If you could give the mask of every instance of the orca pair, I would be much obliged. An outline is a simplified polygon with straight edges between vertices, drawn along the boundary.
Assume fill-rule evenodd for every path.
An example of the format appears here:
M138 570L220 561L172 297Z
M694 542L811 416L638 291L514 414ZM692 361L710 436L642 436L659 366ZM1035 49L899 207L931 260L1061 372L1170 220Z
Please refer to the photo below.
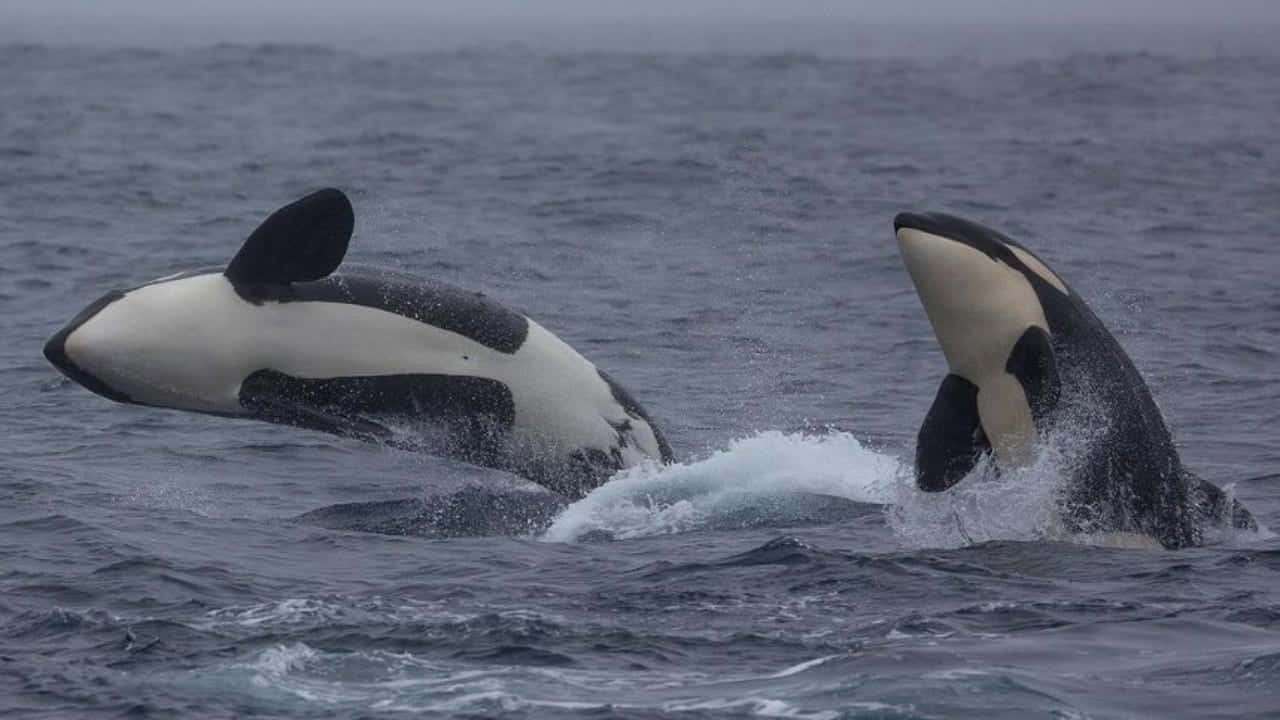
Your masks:
M621 469L645 462L673 463L674 453L646 411L614 380L536 322L476 292L380 270L339 271L354 227L354 211L343 192L326 188L279 209L254 231L224 270L182 273L107 295L91 304L48 341L43 353L61 372L95 393L120 402L263 420L416 449L522 475L571 499L581 497ZM1003 468L1022 464L1071 403L1100 402L1107 429L1073 477L1064 515L1073 532L1137 532L1173 549L1200 543L1213 525L1255 526L1248 511L1184 469L1153 400L1129 358L1085 304L1056 274L1024 247L980 225L942 214L901 214L894 220L899 246L950 368L919 433L916 460L918 486L941 492L963 479L987 453Z

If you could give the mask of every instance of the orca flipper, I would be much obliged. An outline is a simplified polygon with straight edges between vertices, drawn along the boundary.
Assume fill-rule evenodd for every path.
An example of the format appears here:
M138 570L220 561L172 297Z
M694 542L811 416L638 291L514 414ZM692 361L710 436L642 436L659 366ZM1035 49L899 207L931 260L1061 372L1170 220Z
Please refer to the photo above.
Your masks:
M991 451L991 445L981 426L977 403L978 386L957 375L948 374L943 380L919 431L916 449L916 479L918 488L931 492L946 490L971 472L982 455Z
M319 280L331 274L340 264L346 253L354 226L354 213L349 200L339 189L327 188L308 195L275 211L253 231L228 265L225 274L234 285L281 285L296 282Z

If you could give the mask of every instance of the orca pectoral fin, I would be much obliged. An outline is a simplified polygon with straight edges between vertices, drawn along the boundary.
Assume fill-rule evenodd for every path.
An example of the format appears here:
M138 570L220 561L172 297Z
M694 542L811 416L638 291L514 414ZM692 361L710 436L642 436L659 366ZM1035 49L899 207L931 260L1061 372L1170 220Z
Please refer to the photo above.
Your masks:
M340 190L330 188L320 190L275 211L248 237L237 254L228 264L225 274L235 285L274 285L316 280L326 277L338 267L346 253L354 226L354 214L350 202Z
M934 492L948 489L972 471L981 456L992 449L980 423L977 403L978 387L968 380L949 373L944 379L919 431L916 449L916 484L922 490Z

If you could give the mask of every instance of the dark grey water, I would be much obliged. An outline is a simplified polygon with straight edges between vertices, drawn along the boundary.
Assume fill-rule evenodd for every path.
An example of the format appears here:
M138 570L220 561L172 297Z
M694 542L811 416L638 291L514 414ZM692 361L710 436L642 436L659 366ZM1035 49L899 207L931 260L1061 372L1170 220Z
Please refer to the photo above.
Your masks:
M901 49L894 57L838 60L803 54L618 53L505 49L376 54L307 46L223 45L167 50L0 46L0 296L4 455L0 463L0 715L368 717L398 716L633 717L1275 717L1280 711L1280 546L1269 531L1177 553L1046 542L1043 507L1059 479L1047 468L960 500L920 497L909 485L909 453L945 364L897 254L889 221L900 209L946 209L1001 228L1035 248L1092 303L1145 373L1192 470L1235 491L1267 527L1280 526L1280 410L1280 304L1274 248L1280 223L1280 52L1223 46L1211 53L1066 51L1007 58ZM343 503L450 496L473 484L518 493L525 485L511 476L293 429L116 405L64 380L39 356L42 341L103 290L225 260L268 211L323 184L346 188L358 211L350 260L387 265L480 290L526 311L627 385L663 425L685 464L627 473L562 512L545 534L437 539L330 529L297 516ZM619 538L611 543L574 542L594 530ZM822 505L794 490L842 497Z

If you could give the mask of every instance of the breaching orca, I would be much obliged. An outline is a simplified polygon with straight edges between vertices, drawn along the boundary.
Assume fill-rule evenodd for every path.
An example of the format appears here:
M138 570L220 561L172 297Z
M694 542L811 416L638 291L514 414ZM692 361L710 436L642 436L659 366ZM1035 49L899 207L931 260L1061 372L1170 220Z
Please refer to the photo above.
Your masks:
M1059 276L1029 250L1000 233L970 221L940 213L902 213L893 220L899 249L950 368L919 431L916 453L916 484L925 491L944 491L963 479L984 455L992 454L997 468L1021 465L1029 459L1035 442L1063 418L1090 425L1088 448L1072 465L1072 476L1063 501L1063 517L1069 531L1077 533L1134 533L1154 539L1169 549L1201 544L1210 527L1257 528L1247 509L1184 468L1152 395L1128 356L1082 299Z
M570 498L580 497L620 469L648 460L671 462L672 450L645 411L624 389L560 339L530 319L476 292L383 271L335 272L345 256L354 225L352 205L341 191L325 188L275 211L249 237L224 270L183 273L107 295L91 304L48 341L43 353L59 370L93 392L120 402L262 420L406 446L520 474Z

